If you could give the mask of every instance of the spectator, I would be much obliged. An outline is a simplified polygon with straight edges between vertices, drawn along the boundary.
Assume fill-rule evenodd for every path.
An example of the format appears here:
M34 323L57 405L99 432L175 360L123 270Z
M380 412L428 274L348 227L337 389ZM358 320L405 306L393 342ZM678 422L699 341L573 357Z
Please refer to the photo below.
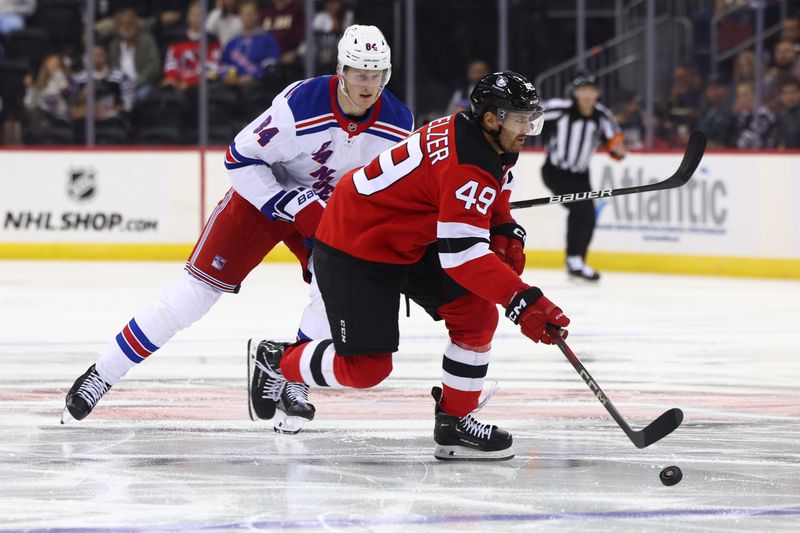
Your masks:
M280 63L284 65L297 65L299 50L305 35L305 19L303 3L299 0L272 0L263 11L263 29L268 32L276 39L281 51Z
M490 73L490 68L487 62L479 59L475 59L469 63L463 83L454 91L449 103L447 113L450 114L470 110L469 96L478 80Z
M92 51L93 66L91 75L94 81L94 112L98 125L104 122L117 121L122 122L122 115L125 108L125 101L129 99L130 83L120 70L111 68L108 58L108 53L102 45L95 45ZM75 119L81 119L86 116L87 96L86 88L89 72L85 70L73 76L72 81L73 90L71 115Z
M0 35L4 35L16 30L25 28L25 17L32 15L36 10L36 0L0 0Z
M769 70L765 78L765 100L773 105L778 97L779 89L783 81L788 78L800 76L800 61L798 61L798 55L793 45L790 41L784 40L776 44L774 50L773 66Z
M784 20L781 36L781 40L785 40L791 42L795 49L798 55L800 55L800 16L797 15L788 17Z
M238 12L238 0L217 0L215 8L208 15L206 22L206 31L215 35L218 39L221 47L224 48L230 40L242 34L242 24Z
M144 20L151 21L152 10L151 5L157 0L94 0L96 6L95 11L96 20L95 27L95 31L99 39L107 43L113 37L116 27L115 17L118 12L125 9L133 9L137 14L141 22Z
M162 87L172 87L182 92L198 84L200 77L200 67L201 9L199 1L195 1L189 7L187 14L187 27L185 39L171 44L168 49L164 69L164 78L161 83ZM213 41L208 43L207 56L208 72L212 72L218 69L220 51L219 42Z
M241 3L239 11L243 29L243 34L230 41L223 52L220 70L220 76L228 85L247 85L264 77L265 68L276 63L280 56L278 45L275 38L261 29L258 24L258 7L255 1L248 0Z
M191 0L159 0L154 3L153 15L155 19L154 29L155 37L160 45L165 45L172 35L179 32L185 24L184 15L187 11Z
M735 116L733 140L732 146L742 149L771 149L776 147L776 119L774 115L766 106L762 106L756 111L755 104L754 87L752 82L741 82L736 85L736 98L733 108L733 112Z
M731 134L735 118L729 107L728 96L728 86L721 77L711 77L705 89L704 102L700 114L700 119L697 128L705 133L711 147L722 147L730 145L733 141Z
M27 86L24 103L28 113L28 130L34 138L41 138L44 132L59 124L69 128L69 102L70 86L66 71L59 55L53 54L44 58L34 82L29 75L24 79Z
M141 31L137 14L133 9L127 8L120 11L115 15L116 29L117 34L111 43L109 53L112 67L121 71L134 86L134 102L138 103L147 99L152 91L160 76L161 65L158 48L154 39L149 33Z
M344 29L353 24L353 11L345 6L341 0L324 0L323 9L314 16L312 26L316 40L317 56L316 63L317 71L335 71L337 60L337 46Z
M674 122L679 125L684 125L691 129L696 121L698 112L702 99L702 81L697 72L687 66L677 66L673 72L673 81L670 96L670 114Z
M755 54L750 51L744 51L737 55L735 60L733 74L733 83L738 84L742 82L753 82L755 79Z
M778 144L780 148L789 149L800 149L800 81L796 78L788 78L781 84L779 93L780 113L778 120Z
M35 82L28 75L25 80L27 88L24 102L26 108L30 111L39 111L66 121L69 115L68 99L70 87L68 78L62 60L58 54L51 54L44 59L39 69Z
M615 103L613 106L613 111L614 117L620 128L626 147L630 149L636 149L644 147L644 123L640 107L640 98L632 91L622 89L615 94Z

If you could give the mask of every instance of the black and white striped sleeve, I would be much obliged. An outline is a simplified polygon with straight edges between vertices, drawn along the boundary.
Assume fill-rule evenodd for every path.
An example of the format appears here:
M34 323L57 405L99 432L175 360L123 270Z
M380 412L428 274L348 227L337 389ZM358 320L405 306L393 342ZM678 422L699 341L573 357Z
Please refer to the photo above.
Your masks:
M489 248L490 238L490 233L488 229L461 222L437 222L437 245L441 266L446 269L458 267L470 261L491 253Z
M543 106L545 110L545 121L556 120L569 110L572 105L572 101L567 99L549 99L544 102Z
M595 106L600 113L599 124L599 128L605 142L607 143L615 139L619 135L622 133L610 109L601 104L597 103Z

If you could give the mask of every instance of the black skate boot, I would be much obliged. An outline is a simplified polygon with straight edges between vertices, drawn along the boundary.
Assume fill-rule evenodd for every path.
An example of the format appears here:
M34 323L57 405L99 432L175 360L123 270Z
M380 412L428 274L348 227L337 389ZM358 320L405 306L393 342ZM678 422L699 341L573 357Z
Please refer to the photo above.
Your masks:
M66 396L66 406L62 413L61 424L69 423L75 420L81 421L88 416L99 400L112 386L105 382L98 374L93 363L87 371L76 380Z
M441 387L433 387L431 393L436 401L434 439L436 446L434 454L437 459L442 460L508 460L514 457L511 434L493 425L480 423L473 418L471 414L461 417L447 414L438 408L442 393Z
M313 419L315 414L315 407L308 400L309 386L303 383L287 382L280 396L274 418L274 431L280 433L296 434L302 429L304 425Z
M255 339L249 339L248 344L248 382L249 414L252 421L272 419L275 414L276 405L287 382L280 371L280 360L288 343Z
M578 269L574 269L567 267L568 276L571 280L591 282L597 282L600 278L600 274L590 267L585 264L582 268Z

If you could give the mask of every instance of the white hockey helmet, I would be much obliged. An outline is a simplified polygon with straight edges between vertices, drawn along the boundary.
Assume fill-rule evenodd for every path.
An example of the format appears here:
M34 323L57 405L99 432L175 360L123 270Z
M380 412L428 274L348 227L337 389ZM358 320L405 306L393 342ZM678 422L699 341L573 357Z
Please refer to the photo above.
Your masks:
M345 31L338 44L338 63L337 72L340 76L344 76L344 67L350 67L355 69L364 70L384 71L384 75L381 81L381 89L387 84L391 75L391 55L390 48L383 34L376 26L366 25L350 25Z

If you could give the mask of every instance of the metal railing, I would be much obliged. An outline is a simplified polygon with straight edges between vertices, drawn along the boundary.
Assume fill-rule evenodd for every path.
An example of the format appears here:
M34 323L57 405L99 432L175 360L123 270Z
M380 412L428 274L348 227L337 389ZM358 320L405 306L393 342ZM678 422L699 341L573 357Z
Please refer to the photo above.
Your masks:
M641 25L599 45L592 47L584 51L585 67L597 75L601 90L608 95L624 86L640 93L643 89L640 72L632 72L630 76L624 76L624 72L634 65L643 61L645 26ZM683 62L692 45L693 34L690 21L682 17L675 18L668 15L663 15L655 19L656 32L665 33L661 42L671 41L670 60L673 66ZM576 56L540 73L535 80L535 85L542 95L548 98L560 96L580 67L579 56ZM677 34L678 38L669 38Z

